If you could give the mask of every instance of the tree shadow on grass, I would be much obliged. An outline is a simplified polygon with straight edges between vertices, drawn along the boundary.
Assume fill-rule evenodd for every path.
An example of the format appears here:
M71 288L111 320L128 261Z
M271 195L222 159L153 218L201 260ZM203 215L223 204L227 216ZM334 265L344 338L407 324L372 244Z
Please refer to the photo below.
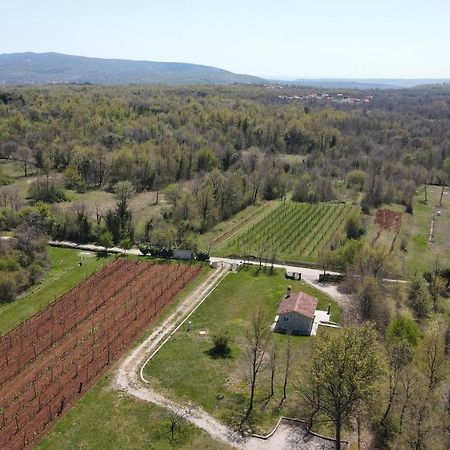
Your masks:
M213 359L229 359L232 357L232 353L230 348L229 348L225 351L217 351L214 347L204 351L204 353Z
M223 330L213 335L213 346L209 349L203 352L214 359L224 359L231 358L231 351L229 334L227 330Z

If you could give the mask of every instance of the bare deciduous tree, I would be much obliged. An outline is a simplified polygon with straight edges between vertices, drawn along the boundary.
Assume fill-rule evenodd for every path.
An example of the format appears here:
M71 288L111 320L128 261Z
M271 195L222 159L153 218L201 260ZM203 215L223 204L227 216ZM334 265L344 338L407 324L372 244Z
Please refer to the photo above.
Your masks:
M270 392L266 399L266 403L265 403L267 406L268 401L273 397L274 393L274 383L277 364L277 347L276 343L273 343L270 349L269 361L270 377Z
M249 370L250 388L250 394L248 406L240 425L241 427L250 417L253 411L255 391L258 377L263 365L269 346L271 338L271 331L263 309L259 309L253 318L249 329L246 336L246 357Z
M448 358L445 352L446 347L445 338L445 332L441 323L434 323L427 331L424 336L419 353L421 356L419 363L428 382L428 388L430 391L435 389L448 375L448 369L449 363Z
M280 402L279 407L281 407L287 397L287 388L290 371L292 357L291 340L291 335L289 332L287 339L286 348L285 369L284 375L283 390L283 397L282 397Z

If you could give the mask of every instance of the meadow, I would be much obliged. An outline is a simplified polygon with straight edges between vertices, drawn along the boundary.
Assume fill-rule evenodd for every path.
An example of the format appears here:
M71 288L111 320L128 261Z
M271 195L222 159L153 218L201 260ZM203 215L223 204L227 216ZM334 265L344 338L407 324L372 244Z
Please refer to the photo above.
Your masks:
M194 426L184 421L180 421L175 431L173 440L170 431L170 419L166 411L156 406L138 400L111 389L110 385L112 374L105 376L74 406L63 417L42 440L36 447L37 450L72 450L77 449L118 450L126 449L135 450L147 449L168 450L174 449L187 450L197 449L212 450L224 450L230 448L214 440Z
M439 204L441 188L437 186L431 186L427 187L428 195L428 201L424 202L424 190L423 186L418 189L413 199L413 214L403 213L401 230L398 238L395 242L391 255L391 259L405 278L414 274L432 270L436 266L442 269L450 266L450 242L449 238L450 222L450 198L449 189L447 188L442 198L442 205ZM383 231L375 244L389 250L396 234L392 231ZM369 216L367 230L367 240L370 244L375 238L379 228L375 221L375 210L373 215ZM433 242L429 242L430 228L433 213L435 213L435 219L434 238ZM383 207L399 212L404 212L404 206L392 204Z
M116 205L116 201L113 193L103 189L91 189L84 192L76 192L75 190L65 189L69 200L55 204L55 207L61 210L66 210L81 205L85 207L90 218L95 220L97 211L101 214L105 214L108 209L114 209ZM146 222L152 215L157 215L170 206L163 189L161 192L151 191L138 192L132 199L130 203L130 211L132 215L132 221L138 235L143 235ZM24 176L19 164L13 161L0 161L0 175L8 177L11 182L10 186L19 189L22 200L25 206L33 204L28 193L30 185L39 175L37 169L31 166L27 177ZM156 202L158 195L158 204Z
M247 373L245 354L245 337L253 317L260 308L264 311L268 324L274 320L278 304L286 290L287 285L291 284L294 291L304 291L319 298L318 309L325 309L331 304L332 320L339 321L341 317L341 310L329 297L302 282L284 279L282 271L276 271L271 275L269 269L260 271L255 267L247 267L236 273L230 273L210 296L191 317L192 330L188 332L187 327L181 327L145 368L145 374L155 388L167 396L183 403L194 403L233 427L238 423L245 408L248 396ZM284 369L288 336L273 333L272 338L277 350L277 366L275 378L275 395L266 403L269 388L268 371L264 371L257 388L256 403L253 424L259 431L268 432L275 424L280 414L291 415L298 415L298 403L294 387L295 379L301 372L301 365L305 350L311 338L303 336L291 336L292 357L291 382L288 387L288 398L279 408L284 378ZM210 355L209 350L212 345L212 336L223 331L228 333L231 343L231 358L218 358ZM320 333L328 331L320 329Z

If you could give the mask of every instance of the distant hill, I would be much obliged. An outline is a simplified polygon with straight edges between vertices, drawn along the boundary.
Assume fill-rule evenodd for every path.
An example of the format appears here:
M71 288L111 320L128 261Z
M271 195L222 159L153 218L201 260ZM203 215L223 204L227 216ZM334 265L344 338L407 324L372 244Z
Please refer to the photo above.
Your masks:
M450 83L450 79L298 79L289 81L283 80L269 80L250 75L236 74L219 68L197 64L166 62L142 61L94 58L68 55L57 53L27 53L0 54L0 85L43 84L66 83L86 83L112 85L117 84L216 84L228 84L237 83L252 84L271 83L283 85L330 89L396 89L435 84Z
M396 89L409 88L418 86L440 84L450 83L450 79L353 79L296 79L296 80L285 82L291 85L330 89L358 89L362 90L367 89Z
M37 84L68 83L119 84L141 83L164 84L186 84L217 83L225 84L236 83L261 83L266 80L254 76L237 74L218 68L195 64L164 62L140 61L93 58L55 53L30 53L0 54L0 85Z

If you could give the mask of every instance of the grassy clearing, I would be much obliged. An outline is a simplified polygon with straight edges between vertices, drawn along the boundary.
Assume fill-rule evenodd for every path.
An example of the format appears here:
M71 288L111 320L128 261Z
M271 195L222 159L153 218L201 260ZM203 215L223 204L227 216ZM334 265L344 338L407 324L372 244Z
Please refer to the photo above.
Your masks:
M133 221L136 231L139 235L144 232L145 224L152 214L156 214L160 212L168 206L168 202L163 191L159 195L158 204L156 204L156 191L144 191L136 194L130 202L130 210L132 214ZM110 209L115 209L116 203L113 193L102 190L91 190L84 193L78 193L72 190L68 190L70 201L59 203L58 207L65 209L72 208L75 204L80 203L86 207L91 218L95 219L97 207L103 213Z
M431 270L436 262L442 267L446 267L450 266L450 188L446 189L447 194L443 196L443 205L439 206L439 199L442 188L431 186L428 189L428 201L425 205L423 201L423 189L419 190L418 194L414 199L413 216L408 218L406 233L410 236L405 257L405 267L408 272ZM441 212L441 215L436 217L434 243L429 244L429 238L430 226L433 209Z
M108 262L112 257L98 259L94 256L84 256L82 266L79 266L80 254L79 250L49 247L48 252L51 263L51 268L41 282L31 288L18 299L12 302L0 305L0 333L4 334L16 326L24 320L37 312L88 277Z
M254 223L219 246L215 252L220 256L241 256L245 254L257 257L262 251L265 257L270 257L271 249L275 247L276 259L287 261L301 261L314 262L321 250L334 236L342 234L347 217L357 209L347 205L325 204L307 204L288 201L285 203L281 203Z
M34 180L37 173L35 168L32 166L29 167L28 172L28 176L24 177L23 169L19 165L19 164L13 161L6 161L2 160L4 161L0 161L0 176L9 177L12 181L11 187L12 186L19 188L21 195L24 200L26 199L27 195L28 188L30 183Z
M144 191L136 194L130 204L134 224L138 234L143 233L146 222L152 214L157 214L170 205L163 191L159 193L158 205L156 203L157 191ZM114 209L116 204L113 193L99 189L94 190L90 190L84 193L79 193L73 190L66 190L70 201L58 203L57 207L64 209L70 208L74 205L80 203L84 204L88 210L90 217L95 219L97 206L103 214L109 209ZM23 177L23 171L17 163L12 161L0 161L0 175L10 177L13 181L12 185L19 188L22 196L27 205L31 202L27 199L29 184L36 178L37 172L35 168L30 166L28 177Z
M7 161L3 160L1 161L0 162L0 171L1 175L9 177L15 179L22 178L24 174L24 172L20 166L16 162L12 161ZM30 174L32 174L34 169L31 165L29 170Z
M94 450L151 449L165 450L174 449L210 449L224 450L230 448L214 441L201 431L187 422L182 422L175 431L174 440L171 439L170 428L170 422L165 411L155 406L124 395L117 391L112 390L109 386L111 376L106 376L95 386L55 425L47 436L38 444L37 449L42 450L61 450L90 449Z
M428 203L424 202L423 188L419 189L413 201L413 215L404 213L402 229L391 257L406 278L416 272L431 271L437 261L440 267L450 267L450 241L449 237L450 223L450 188L445 189L449 193L443 196L443 206L438 205L441 191L440 187L428 186ZM378 240L377 244L389 249L394 237L394 232L383 232ZM434 243L429 244L429 236L431 220L433 210L442 212L440 216L436 216L435 237ZM370 217L368 228L368 242L372 242L378 228L374 221L374 215ZM403 212L404 208L398 205L388 205L387 208ZM406 252L401 250L400 245L402 238L407 240Z
M184 327L179 330L154 358L146 368L146 373L155 387L170 397L182 402L193 402L223 421L232 425L236 424L245 408L249 389L245 381L244 347L246 331L254 314L260 307L266 312L268 321L273 321L277 306L289 283L294 291L302 290L317 296L319 300L319 309L327 309L328 303L332 303L332 320L339 320L341 312L335 303L326 296L301 282L285 280L281 271L277 271L272 275L259 272L257 268L251 267L242 270L236 274L229 274L211 295L191 317L193 330L189 332ZM280 410L278 406L282 394L283 368L288 337L273 333L273 339L278 349L278 364L275 382L276 391L274 396L264 409L264 400L267 395L269 387L268 372L262 376L257 394L254 421L255 427L267 432L275 423L280 414L297 414L297 403L292 384L288 387L288 399ZM207 353L211 346L211 335L227 329L232 339L232 358L214 359ZM293 353L292 366L292 375L301 373L302 355L310 337L294 336L291 339ZM203 330L207 334L198 334Z

